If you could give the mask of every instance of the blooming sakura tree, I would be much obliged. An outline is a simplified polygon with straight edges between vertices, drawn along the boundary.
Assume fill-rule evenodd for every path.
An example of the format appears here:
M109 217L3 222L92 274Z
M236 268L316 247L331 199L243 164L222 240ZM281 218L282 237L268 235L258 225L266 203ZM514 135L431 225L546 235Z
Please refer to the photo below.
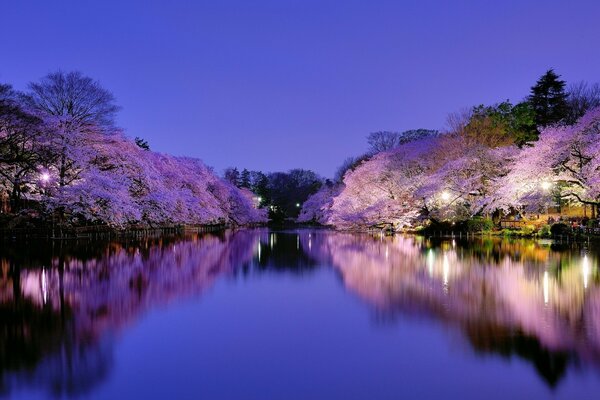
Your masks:
M327 224L328 219L332 216L332 212L331 208L333 204L333 199L343 191L343 185L323 185L319 191L312 195L304 202L299 216L297 220L299 222L313 222L323 224Z
M116 227L126 227L132 224L248 224L267 220L265 212L257 210L251 195L218 178L210 169L198 159L175 157L150 151L148 147L127 138L113 124L117 109L112 94L101 87L98 82L77 72L66 73L58 71L31 85L29 93L20 95L5 85L0 85L0 186L15 202L22 197L40 202L47 212L73 222L94 222Z
M550 202L553 196L557 196L568 201L581 204L590 204L596 206L600 203L600 149L599 145L600 133L600 109L595 109L585 114L576 124L569 126L554 126L546 128L540 135L539 140L530 147L523 149L511 165L509 174L505 176L497 191L496 198L491 207L506 209L514 206L533 210L542 208Z
M516 209L539 212L548 207L556 197L568 202L591 205L596 209L600 201L600 108L587 112L576 124L551 126L542 131L537 141L521 149L505 141L485 138L486 128L478 125L476 131L466 123L447 134L404 144L392 150L377 154L346 173L343 180L344 186L338 193L321 191L306 203L300 221L315 220L345 229L351 229L391 223L395 228L413 224L420 216L444 220L463 220L482 213L488 214L498 210L506 212Z
M112 226L123 227L133 223L150 224L213 224L222 223L245 224L266 221L265 214L254 207L251 197L218 177L199 160L188 158L179 158L144 150L118 132L110 134L88 132L85 142L85 150L76 150L71 153L79 156L71 162L78 167L78 177L65 186L56 185L45 201L50 212L60 210L75 218L105 223Z
M504 146L493 148L474 142L465 140L461 137L446 136L440 139L439 144L429 157L430 163L429 175L418 191L419 196L423 198L430 216L440 220L451 219L463 220L471 217L483 211L487 211L488 204L492 201L499 179L508 173L508 165L518 152L517 146Z
M338 196L333 199L330 215L326 219L328 223L340 228L350 229L381 224L390 224L397 228L403 227L412 223L419 214L424 204L422 200L416 197L417 190L424 180L427 167L425 155L431 150L438 140L434 138L427 138L402 145L390 151L377 154L369 160L364 162L354 170L348 171L344 177L344 183L345 187Z

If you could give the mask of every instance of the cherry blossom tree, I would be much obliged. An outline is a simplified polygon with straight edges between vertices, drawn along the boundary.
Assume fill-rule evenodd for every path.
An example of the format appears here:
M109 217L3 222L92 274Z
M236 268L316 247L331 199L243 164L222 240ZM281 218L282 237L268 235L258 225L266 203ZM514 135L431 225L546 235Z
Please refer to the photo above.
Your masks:
M398 229L411 224L419 215L424 204L422 200L416 196L417 190L423 182L427 170L426 155L438 143L438 138L427 138L401 145L390 151L380 153L358 166L355 170L347 172L344 178L344 188L339 195L334 198L331 208L331 213L327 219L328 223L340 228L353 229L383 224L388 224Z
M530 147L524 149L510 166L510 172L499 186L495 207L506 209L511 207L540 208L551 200L551 196L557 196L568 202L597 206L600 202L600 148L598 142L600 131L600 107L585 114L576 124L569 126L551 126L542 131L539 140Z

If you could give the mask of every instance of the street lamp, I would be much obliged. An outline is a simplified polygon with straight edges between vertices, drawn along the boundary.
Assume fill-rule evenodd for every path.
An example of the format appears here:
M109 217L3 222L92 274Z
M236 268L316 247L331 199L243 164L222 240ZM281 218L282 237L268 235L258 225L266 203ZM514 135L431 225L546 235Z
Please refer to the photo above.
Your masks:
M551 187L552 187L552 183L548 181L542 181L540 185L541 187L544 192L548 192ZM546 215L548 215L548 211L549 207L547 199L545 202L545 207Z
M441 198L443 201L447 201L449 200L451 196L449 192L445 190L441 193Z
M547 181L543 181L541 184L541 188L545 191L549 190L552 186L552 183Z
M300 203L296 203L296 207L299 208L300 207Z
M40 174L40 179L42 183L47 183L50 179L50 174L48 172L44 172Z

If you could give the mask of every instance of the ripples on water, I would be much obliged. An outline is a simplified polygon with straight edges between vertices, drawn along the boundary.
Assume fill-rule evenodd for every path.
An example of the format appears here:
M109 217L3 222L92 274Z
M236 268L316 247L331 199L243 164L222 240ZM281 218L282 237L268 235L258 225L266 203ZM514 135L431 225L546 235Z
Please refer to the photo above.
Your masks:
M375 330L391 325L435 323L435 329L450 337L457 333L462 345L449 340L455 358L463 360L474 368L487 368L477 356L491 356L495 359L522 360L536 372L536 381L528 384L545 386L549 395L570 395L561 391L561 381L572 372L595 378L581 378L587 393L599 388L597 377L600 363L600 294L597 253L588 245L563 245L537 241L489 238L466 240L435 240L418 237L387 237L319 231L272 232L265 230L244 230L178 238L156 238L130 242L72 242L5 244L0 254L0 314L3 327L0 333L0 395L26 395L31 392L57 396L91 395L111 378L119 351L119 337L140 322L147 313L162 306L168 310L175 309L183 302L200 298L220 280L242 280L247 286L264 275L285 276L294 280L327 279L317 272L325 270L339 278L346 293L359 299L361 307L352 302L345 303L340 313L369 313ZM432 381L442 383L444 379L439 366L431 365ZM413 343L419 352L427 354L427 341ZM256 324L270 317L257 311ZM259 393L245 392L247 398L260 398ZM329 312L317 307L306 312L322 313ZM335 366L339 361L323 360ZM236 290L225 286L222 291ZM317 327L306 326L307 332Z

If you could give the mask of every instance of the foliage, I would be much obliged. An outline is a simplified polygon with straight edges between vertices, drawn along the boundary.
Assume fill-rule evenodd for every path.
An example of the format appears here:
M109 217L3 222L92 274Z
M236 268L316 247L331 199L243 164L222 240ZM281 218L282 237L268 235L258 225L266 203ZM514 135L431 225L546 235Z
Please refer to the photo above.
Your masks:
M533 109L526 101L513 106L510 102L506 101L493 106L487 106L481 105L473 109L471 119L466 128L466 134L480 137L479 141L490 147L495 147L514 143L520 146L537 139L538 134L535 123L535 115Z
M300 207L310 196L318 191L323 183L323 179L311 170L295 169L286 172L277 172L266 174L259 171L252 171L245 169L240 174L237 168L230 167L225 170L225 180L240 188L247 189L258 201L260 207L268 209L270 219L275 222L282 222L288 218L296 219L300 212Z
M150 148L149 143L145 140L139 137L135 137L134 140L135 144L139 147L145 150L150 150Z
M540 228L538 232L538 236L543 237L550 237L551 235L551 226L547 224L545 224Z
M471 232L486 232L491 231L494 227L494 222L489 218L479 217L475 217L468 220L467 223L467 230Z
M570 226L564 223L556 223L551 226L550 231L553 236L566 235L571 234L572 230Z

